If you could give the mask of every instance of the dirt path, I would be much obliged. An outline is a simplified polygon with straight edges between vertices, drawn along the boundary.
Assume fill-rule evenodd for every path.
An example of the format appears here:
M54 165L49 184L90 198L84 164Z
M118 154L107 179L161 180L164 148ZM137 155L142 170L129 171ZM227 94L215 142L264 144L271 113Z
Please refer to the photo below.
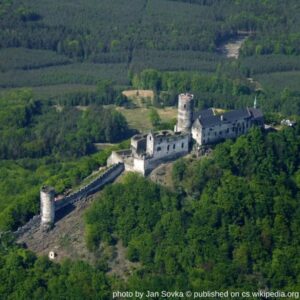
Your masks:
M244 36L239 36L236 38L228 41L224 44L220 46L220 52L226 56L227 58L231 58L238 59L239 55L239 51L242 45L248 37L249 36L242 35Z

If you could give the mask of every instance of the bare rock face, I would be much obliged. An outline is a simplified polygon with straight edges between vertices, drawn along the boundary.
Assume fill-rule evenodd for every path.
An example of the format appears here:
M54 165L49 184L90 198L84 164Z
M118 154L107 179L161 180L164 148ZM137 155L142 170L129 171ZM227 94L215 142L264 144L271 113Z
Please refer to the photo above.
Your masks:
M39 255L43 255L48 256L50 252L55 252L55 260L59 261L65 258L86 260L92 263L96 258L93 254L88 251L85 245L84 232L84 225L83 214L85 210L90 204L92 199L96 197L96 194L87 198L86 202L80 202L66 207L57 213L56 218L57 219L54 226L51 230L45 231L38 222L16 240L18 241L16 242L24 244L31 250Z
M169 188L173 189L172 174L173 162L168 162L161 165L155 169L150 173L149 178L154 182L158 184L160 184Z

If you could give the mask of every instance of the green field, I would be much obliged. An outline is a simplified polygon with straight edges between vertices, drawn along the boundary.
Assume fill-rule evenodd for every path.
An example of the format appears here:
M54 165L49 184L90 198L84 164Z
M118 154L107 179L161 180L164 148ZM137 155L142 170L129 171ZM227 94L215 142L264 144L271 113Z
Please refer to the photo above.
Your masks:
M131 109L118 108L116 109L124 115L130 127L134 129L138 129L141 133L142 132L146 133L153 129L153 126L150 121L149 115L150 111L150 109L145 107L141 107L137 108ZM160 117L163 122L169 122L173 120L177 117L177 108L167 107L163 109L157 109L157 111Z

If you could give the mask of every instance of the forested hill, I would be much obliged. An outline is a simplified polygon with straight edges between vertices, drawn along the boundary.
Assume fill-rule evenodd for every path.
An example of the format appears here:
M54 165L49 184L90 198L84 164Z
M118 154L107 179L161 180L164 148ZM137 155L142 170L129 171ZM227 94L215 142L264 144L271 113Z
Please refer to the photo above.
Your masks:
M88 248L98 254L100 258L95 267L79 262L56 264L37 257L27 250L14 246L8 236L3 236L0 245L0 285L1 295L6 299L112 299L112 291L216 291L227 291L248 292L260 290L271 292L299 292L300 210L299 202L300 180L300 126L265 135L258 129L253 129L245 136L240 137L236 142L228 141L217 146L212 157L195 160L184 159L177 162L173 170L173 179L178 191L170 191L136 174L128 174L121 183L117 183L106 188L98 201L95 202L86 214L86 238ZM113 248L119 238L127 248L126 255L132 261L137 262L138 269L129 274L126 280L106 275L108 269L107 261L115 256ZM254 296L248 299L262 299Z
M233 64L234 69L247 76L285 71L300 71L296 56L300 54L299 19L300 8L297 0L282 1L278 0L270 1L251 0L247 1L228 0L224 1L215 0L205 1L135 0L128 2L120 0L109 1L83 0L53 2L49 0L41 1L32 0L26 1L7 0L0 3L0 58L0 84L1 88L21 86L46 86L60 84L85 84L94 85L100 79L112 79L118 84L126 85L130 83L132 73L140 72L147 67L165 71L191 71L205 73L214 73L219 65L225 63L225 58L218 54L220 45L232 38L236 38L241 31L250 34L241 50L241 57L238 64ZM260 58L268 55L268 60ZM289 86L284 79L285 88ZM299 73L294 74L299 80ZM257 61L250 60L254 56ZM284 78L292 75L284 74Z
M299 54L300 48L296 41L298 32L299 21L297 17L300 8L297 0L281 1L277 0L271 1L238 1L234 0L222 1L217 0L203 1L134 0L129 3L120 0L112 1L62 1L58 4L51 1L19 1L7 0L1 6L1 26L4 30L1 40L1 47L22 47L34 49L47 49L82 59L91 58L101 60L101 53L113 53L111 59L122 59L121 52L128 58L128 53L133 50L188 50L213 52L221 41L237 35L238 31L256 32L255 44L261 47L260 51L267 53L277 52L282 53ZM245 53L250 54L251 46ZM281 42L284 35L284 43Z
M122 87L134 85L134 78L146 69L154 69L160 72L172 72L177 77L184 77L183 72L206 76L210 91L215 88L213 75L221 75L237 82L247 82L247 78L255 79L251 89L263 92L263 109L270 111L275 110L290 114L299 112L300 78L299 54L300 50L299 21L300 8L297 0L281 1L261 1L257 0L245 1L230 0L226 1L211 0L207 1L133 0L129 3L124 1L82 0L53 2L49 0L41 1L31 0L27 1L5 0L0 5L0 92L10 88L31 87L37 97L55 98L77 98L81 105L101 80L110 80L114 84ZM220 52L221 45L237 38L241 32L248 35L240 51L239 60L226 59ZM221 95L199 94L204 101L204 106L214 105L225 106L220 98L236 103L237 99L229 100L232 95L221 83ZM170 95L192 89L190 84L181 84L176 90L171 84L167 91ZM249 105L249 99L242 103ZM290 109L281 109L282 105ZM231 108L239 106L230 104ZM165 102L161 99L157 102Z
M130 290L196 290L229 290L248 291L261 289L271 291L277 290L292 291L299 291L300 285L299 251L300 199L300 155L300 126L295 129L289 128L280 132L265 135L258 129L253 129L245 136L240 137L236 142L228 141L217 146L212 157L195 160L183 159L177 162L173 169L173 178L177 193L173 193L142 178L132 174L127 176L124 182L108 187L99 201L95 202L86 215L86 228L87 242L90 249L96 251L100 242L113 244L115 238L121 239L128 248L127 254L130 260L141 262L141 269L128 279L127 286Z

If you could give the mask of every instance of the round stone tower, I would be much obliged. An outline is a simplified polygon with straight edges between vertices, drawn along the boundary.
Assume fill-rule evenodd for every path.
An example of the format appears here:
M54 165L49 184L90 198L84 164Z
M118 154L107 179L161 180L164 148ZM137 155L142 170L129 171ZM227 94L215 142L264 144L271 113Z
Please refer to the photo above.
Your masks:
M186 93L184 94L180 94L178 97L178 116L177 123L175 131L178 132L185 132L190 133L192 125L194 108L194 99L193 101L194 95L192 94Z
M41 211L41 226L42 230L49 230L53 226L55 217L55 205L54 201L55 191L53 187L45 186L43 186L40 191Z

